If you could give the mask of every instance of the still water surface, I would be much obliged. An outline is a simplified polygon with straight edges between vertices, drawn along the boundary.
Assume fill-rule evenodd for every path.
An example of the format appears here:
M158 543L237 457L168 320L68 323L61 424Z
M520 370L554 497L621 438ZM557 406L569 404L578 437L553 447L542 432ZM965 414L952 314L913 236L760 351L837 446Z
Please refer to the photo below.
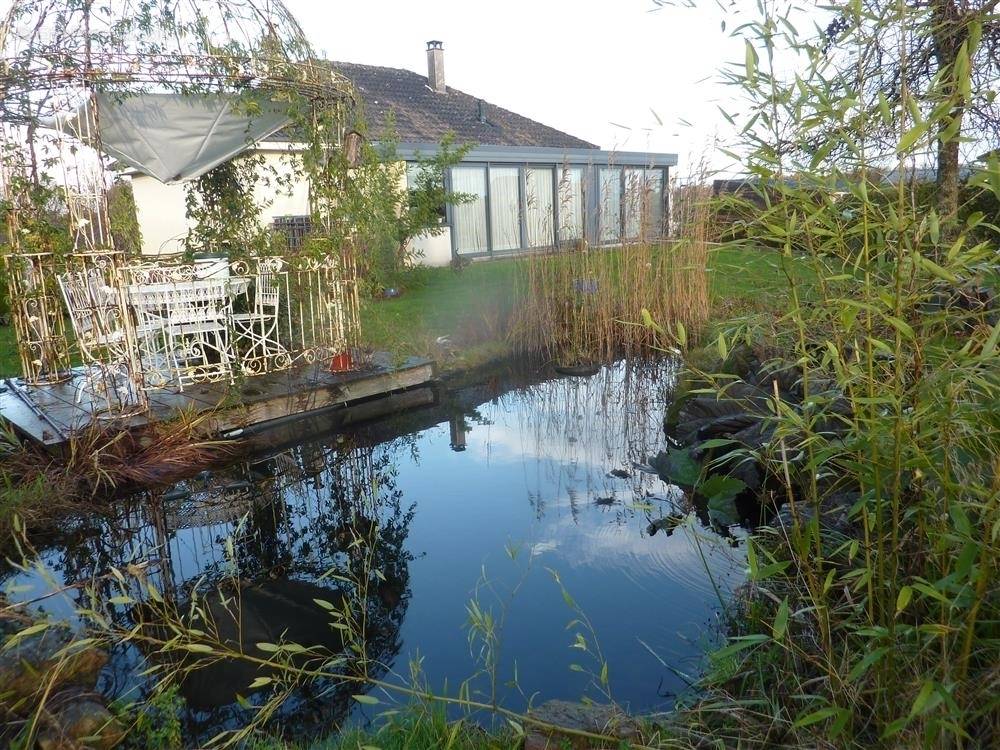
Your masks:
M497 690L503 704L520 710L529 697L608 700L594 676L601 671L598 651L608 665L610 697L638 712L665 709L701 667L704 649L716 638L720 601L743 580L743 548L704 525L679 492L641 468L663 446L662 419L674 375L671 364L636 369L620 363L588 378L498 380L442 394L437 406L349 433L274 447L253 458L122 504L113 519L77 519L40 550L40 569L7 572L3 587L22 601L131 563L149 563L150 579L167 598L183 603L194 585L203 590L231 577L255 587L245 600L264 630L303 636L327 630L326 616L311 600L368 590L369 654L387 681L407 681L413 661L419 660L422 678L432 689L453 691L482 667L483 642L467 624L472 600L498 622ZM220 672L192 693L191 730L201 734L232 719L232 702L244 676ZM112 695L145 689L137 675L146 662L137 649L122 646L114 655L100 686ZM286 719L312 714L323 723L343 715L351 703L334 691L312 702L306 698L286 708ZM70 616L84 594L75 590L37 605L57 615ZM684 520L671 532L650 533L650 523L669 515ZM127 607L106 605L111 617L126 625L133 614ZM491 688L487 674L471 682L473 693L487 697ZM590 653L572 647L579 632L586 640Z

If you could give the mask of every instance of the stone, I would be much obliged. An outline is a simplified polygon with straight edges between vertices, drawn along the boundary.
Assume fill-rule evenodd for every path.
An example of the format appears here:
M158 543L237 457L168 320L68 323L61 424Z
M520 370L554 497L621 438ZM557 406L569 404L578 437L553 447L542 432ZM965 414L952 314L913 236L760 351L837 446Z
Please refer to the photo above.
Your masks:
M628 716L616 706L601 704L589 704L557 700L551 700L531 709L528 716L557 727L604 735L612 739L606 741L594 740L563 733L529 724L525 725L526 735L523 750L562 750L567 747L576 750L603 748L610 750L617 747L620 741L635 741L640 739L640 729L638 721Z
M46 725L39 735L37 745L40 750L111 750L123 740L125 735L123 727L106 706L100 696L84 693L75 693L67 696L54 696Z
M107 654L99 649L88 646L59 655L60 651L72 642L73 634L68 628L55 625L26 637L0 653L0 685L4 694L16 700L33 695L43 683L47 689L54 690L66 685L94 686L101 670L107 662ZM57 674L55 683L51 685L43 680L41 675Z

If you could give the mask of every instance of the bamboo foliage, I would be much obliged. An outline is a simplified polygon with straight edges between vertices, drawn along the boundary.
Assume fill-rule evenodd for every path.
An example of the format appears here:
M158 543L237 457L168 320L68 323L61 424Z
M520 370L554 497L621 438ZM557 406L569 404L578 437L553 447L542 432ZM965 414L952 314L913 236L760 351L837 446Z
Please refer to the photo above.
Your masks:
M733 199L747 220L740 243L747 254L773 248L787 277L787 296L766 340L748 336L745 324L724 325L718 344L723 355L739 339L778 370L791 373L806 397L795 405L773 379L767 424L775 430L766 444L740 446L737 459L761 463L768 477L760 498L785 507L772 528L759 531L748 549L750 583L729 643L714 656L708 696L691 713L698 732L731 747L753 740L794 747L996 747L1000 738L1000 703L996 692L1000 505L998 400L1000 396L1000 319L996 296L998 229L980 210L941 208L942 194L955 198L942 162L936 185L915 179L935 147L953 138L976 142L983 132L955 132L955 91L965 91L996 63L975 47L996 31L995 3L930 3L956 12L947 22L908 3L834 4L837 21L817 37L796 31L796 19L772 5L759 5L759 18L739 26L747 62L727 76L748 104L739 144L749 192ZM913 42L957 31L967 34L963 64L946 66L926 78L927 55L910 55ZM994 153L971 167L965 191L973 198L1000 199L1000 161ZM889 91L869 55L888 46L893 52L897 88ZM732 383L732 373L709 377L721 392Z

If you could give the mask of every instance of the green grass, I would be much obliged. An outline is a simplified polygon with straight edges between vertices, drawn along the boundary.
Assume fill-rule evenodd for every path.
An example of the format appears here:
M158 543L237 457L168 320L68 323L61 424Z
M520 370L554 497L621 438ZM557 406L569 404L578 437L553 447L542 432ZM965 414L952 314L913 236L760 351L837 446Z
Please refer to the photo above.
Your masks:
M373 347L398 354L434 356L446 368L467 365L509 351L504 338L504 320L515 300L516 260L474 263L460 272L449 268L421 269L413 273L413 282L399 298L365 302L362 312L362 330L365 340ZM712 251L710 258L710 286L713 304L728 316L734 310L762 310L783 308L787 282L781 268L781 256L775 253L721 248ZM435 342L440 336L447 336L458 352L451 352Z
M8 325L0 326L0 377L7 377L19 374L20 366L13 327Z
M289 744L279 740L259 741L249 745L250 750L364 750L368 748L378 748L382 750L438 750L446 747L452 750L518 750L523 742L509 730L487 732L469 721L448 722L441 711L414 706L382 722L378 729L366 731L352 730L310 743Z
M415 269L403 277L401 297L390 299L364 301L361 313L362 336L365 343L377 350L389 351L398 356L417 355L434 357L445 367L469 366L506 353L508 349L505 340L506 322L512 308L515 283L516 266L513 260L473 263L458 272L451 268Z

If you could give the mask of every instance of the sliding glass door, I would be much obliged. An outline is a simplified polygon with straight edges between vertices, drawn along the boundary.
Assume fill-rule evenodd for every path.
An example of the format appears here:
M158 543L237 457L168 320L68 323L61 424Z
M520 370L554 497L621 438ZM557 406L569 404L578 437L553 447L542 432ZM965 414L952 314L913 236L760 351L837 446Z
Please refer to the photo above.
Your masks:
M451 169L452 188L454 192L472 196L472 201L457 203L452 206L454 246L458 254L486 253L489 249L489 238L487 229L486 206L486 168L482 166L456 166Z
M531 167L525 169L525 210L528 247L532 248L547 247L554 245L555 218L554 213L554 189L553 170L550 166L545 168Z
M490 189L489 193L492 252L516 250L521 247L520 202L520 171L518 167L490 166L489 171Z
M558 236L559 242L571 242L583 239L584 235L584 206L583 183L583 168L564 166L559 169L558 206L558 215L559 219Z
M599 172L599 191L598 195L599 203L599 239L601 243L611 243L621 241L621 210L622 206L621 189L622 171L620 167L600 167Z

